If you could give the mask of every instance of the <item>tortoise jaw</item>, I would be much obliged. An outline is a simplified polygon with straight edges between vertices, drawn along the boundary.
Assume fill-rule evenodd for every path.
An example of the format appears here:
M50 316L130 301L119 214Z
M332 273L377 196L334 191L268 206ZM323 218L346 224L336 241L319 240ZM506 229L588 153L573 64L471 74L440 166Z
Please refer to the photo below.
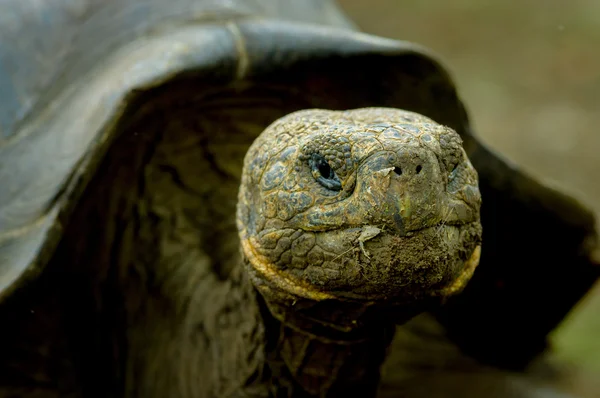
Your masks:
M339 292L328 292L322 290L305 280L290 274L269 261L270 260L255 249L258 243L254 237L247 237L240 240L243 252L253 283L263 296L272 297L276 295L280 299L292 303L299 299L305 299L316 301L333 300L370 302L395 301L386 295L380 297L372 296L360 298L354 295L347 297ZM460 293L471 279L480 261L481 245L477 245L464 263L457 276L443 286L427 293L423 292L423 297L448 297Z

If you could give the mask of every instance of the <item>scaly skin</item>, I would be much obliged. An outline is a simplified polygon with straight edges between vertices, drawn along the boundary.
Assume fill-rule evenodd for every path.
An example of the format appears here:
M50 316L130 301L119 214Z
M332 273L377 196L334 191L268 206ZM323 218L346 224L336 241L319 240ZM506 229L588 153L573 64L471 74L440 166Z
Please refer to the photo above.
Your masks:
M369 360L376 369L383 359L388 339L382 338L395 322L402 322L422 310L424 304L460 291L469 279L478 262L481 233L479 214L481 198L478 189L476 172L467 158L460 137L454 131L418 114L395 109L367 108L348 111L303 110L279 119L266 129L250 148L246 156L239 197L237 221L247 271L271 312L291 333L281 332L279 339L303 350L284 350L286 344L280 343L279 354L295 380L307 391L323 396L329 392L355 388L373 389L377 375L357 371ZM338 361L322 359L325 352L338 357ZM362 385L355 380L366 378Z

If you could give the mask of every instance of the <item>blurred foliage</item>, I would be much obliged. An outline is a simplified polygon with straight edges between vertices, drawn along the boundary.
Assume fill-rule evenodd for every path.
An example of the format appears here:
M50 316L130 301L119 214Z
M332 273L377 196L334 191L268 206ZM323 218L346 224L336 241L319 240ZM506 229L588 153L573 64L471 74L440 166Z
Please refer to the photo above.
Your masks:
M516 2L497 0L337 0L346 13L365 32L391 38L415 42L436 51L453 75L469 110L478 134L486 143L536 177L577 197L600 215L600 78L600 0L527 0ZM593 375L600 374L600 284L570 315L552 337L559 357L574 364Z

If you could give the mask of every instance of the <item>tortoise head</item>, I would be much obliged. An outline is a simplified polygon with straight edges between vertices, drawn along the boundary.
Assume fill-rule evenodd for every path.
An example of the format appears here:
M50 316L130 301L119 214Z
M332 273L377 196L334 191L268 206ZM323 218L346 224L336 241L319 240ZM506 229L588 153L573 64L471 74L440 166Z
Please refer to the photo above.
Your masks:
M390 108L366 108L348 111L304 110L287 115L270 125L255 141L246 155L239 197L237 221L244 255L254 283L265 296L276 294L319 301L328 299L377 302L411 302L425 297L444 296L459 291L470 277L478 262L481 233L479 210L481 201L476 172L463 150L461 138L453 130L419 114Z

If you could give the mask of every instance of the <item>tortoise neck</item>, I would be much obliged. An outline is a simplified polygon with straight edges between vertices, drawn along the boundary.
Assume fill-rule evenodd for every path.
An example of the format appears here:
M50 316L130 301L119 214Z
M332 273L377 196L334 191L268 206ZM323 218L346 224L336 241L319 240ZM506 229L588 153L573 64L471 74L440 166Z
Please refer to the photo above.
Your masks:
M284 392L284 396L297 397L327 397L350 396L375 397L380 379L380 370L395 331L395 325L390 322L380 322L346 332L297 318L294 311L286 311L286 319L279 318L280 312L274 311L273 306L263 302L263 316L265 321L267 342L266 350L267 362L272 378L279 392Z
M333 397L350 396L375 397L380 378L380 370L395 332L395 325L404 323L428 308L436 299L422 299L411 303L356 300L343 297L318 300L297 295L268 280L253 268L248 259L244 258L246 274L255 288L265 327L267 367L273 384L281 396L296 397Z

